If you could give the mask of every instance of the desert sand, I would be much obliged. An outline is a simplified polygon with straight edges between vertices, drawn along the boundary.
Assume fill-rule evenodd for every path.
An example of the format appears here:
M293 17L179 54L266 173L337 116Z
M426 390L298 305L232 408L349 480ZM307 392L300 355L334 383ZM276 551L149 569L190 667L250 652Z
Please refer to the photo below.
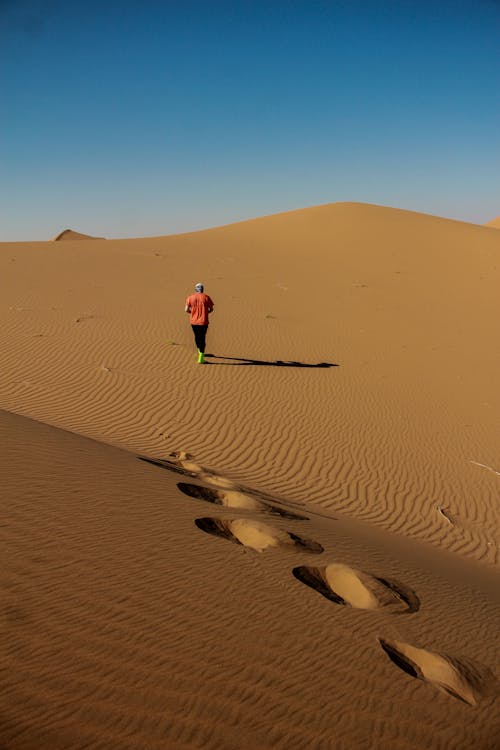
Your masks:
M499 705L500 540L498 435L500 352L498 347L500 234L493 228L366 204L340 203L295 211L189 234L127 240L101 239L63 233L64 242L0 243L1 300L0 398L3 558L2 676L0 746L6 750L36 748L289 748L494 750L500 743ZM208 334L207 364L199 365L183 301L199 280L216 303Z

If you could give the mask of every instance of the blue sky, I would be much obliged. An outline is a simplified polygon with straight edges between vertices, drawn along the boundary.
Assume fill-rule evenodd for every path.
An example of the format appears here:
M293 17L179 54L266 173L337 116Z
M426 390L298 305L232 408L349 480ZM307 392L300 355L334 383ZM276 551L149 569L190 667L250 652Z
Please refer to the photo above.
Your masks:
M142 236L187 231L311 205L346 200L387 205L480 223L500 215L500 3L496 0L385 0L198 1L30 0L0 0L0 240L47 239L66 227L107 237Z

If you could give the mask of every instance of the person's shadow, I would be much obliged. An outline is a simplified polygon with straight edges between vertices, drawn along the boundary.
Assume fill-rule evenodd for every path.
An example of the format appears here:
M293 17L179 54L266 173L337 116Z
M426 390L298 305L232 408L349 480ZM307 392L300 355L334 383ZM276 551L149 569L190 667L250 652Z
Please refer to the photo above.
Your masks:
M206 353L204 358L210 358L210 360L225 360L216 362L205 360L205 364L216 365L239 366L250 366L248 365L261 366L309 368L323 368L338 367L339 365L335 363L331 363L323 362L315 364L306 363L295 361L283 361L279 360L271 361L260 360L238 357L234 357L211 354Z

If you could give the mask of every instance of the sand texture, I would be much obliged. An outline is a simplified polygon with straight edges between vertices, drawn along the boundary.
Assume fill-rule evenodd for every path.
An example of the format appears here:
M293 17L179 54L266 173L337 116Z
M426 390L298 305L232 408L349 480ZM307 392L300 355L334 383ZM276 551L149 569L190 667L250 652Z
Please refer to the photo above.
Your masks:
M399 210L347 203L320 206L185 235L128 240L65 238L65 242L0 243L0 272L2 277L0 370L3 590L0 748L7 750L58 748L289 748L495 750L499 745L500 514L499 403L500 235L489 228ZM200 279L216 305L208 331L207 364L199 365L183 301Z

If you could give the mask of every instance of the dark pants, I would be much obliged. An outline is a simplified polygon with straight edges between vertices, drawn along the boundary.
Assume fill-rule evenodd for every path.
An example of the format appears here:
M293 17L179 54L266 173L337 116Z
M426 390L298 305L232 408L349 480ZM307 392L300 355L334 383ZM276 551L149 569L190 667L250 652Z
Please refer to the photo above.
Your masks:
M205 352L206 336L208 325L192 325L193 330L196 344L198 350L203 353Z

